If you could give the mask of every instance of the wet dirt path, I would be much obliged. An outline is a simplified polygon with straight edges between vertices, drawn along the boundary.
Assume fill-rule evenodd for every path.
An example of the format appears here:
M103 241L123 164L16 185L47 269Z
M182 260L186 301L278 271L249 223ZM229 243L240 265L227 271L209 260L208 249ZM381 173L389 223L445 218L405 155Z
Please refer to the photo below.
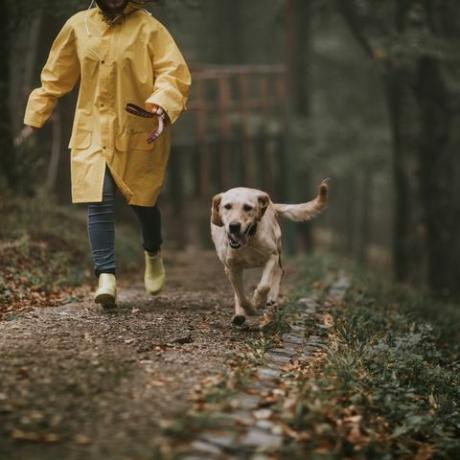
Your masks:
M135 281L121 280L119 307L112 313L105 312L91 302L91 298L81 302L55 308L36 309L10 321L0 322L0 459L63 459L157 459L155 452L162 441L162 426L165 421L186 410L193 387L214 373L223 371L230 356L238 352L253 333L230 326L232 314L232 296L221 266L213 252L185 253L167 256L168 281L165 290L156 298L149 298L143 291L140 272ZM288 271L286 283L294 275Z

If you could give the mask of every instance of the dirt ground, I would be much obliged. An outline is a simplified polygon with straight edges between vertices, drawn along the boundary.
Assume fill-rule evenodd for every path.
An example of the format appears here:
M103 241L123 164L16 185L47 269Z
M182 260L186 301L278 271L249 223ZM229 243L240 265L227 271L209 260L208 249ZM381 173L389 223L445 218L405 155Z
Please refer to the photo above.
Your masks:
M59 307L35 309L9 321L0 322L0 460L47 459L153 459L161 438L163 421L179 416L190 405L189 395L194 386L214 373L223 371L230 357L241 350L252 333L230 326L232 314L232 296L221 266L213 252L167 255L168 285L159 296L150 299L143 291L141 271L128 279L120 280L119 307L109 314L93 304L90 296L83 301ZM288 270L286 285L295 273Z

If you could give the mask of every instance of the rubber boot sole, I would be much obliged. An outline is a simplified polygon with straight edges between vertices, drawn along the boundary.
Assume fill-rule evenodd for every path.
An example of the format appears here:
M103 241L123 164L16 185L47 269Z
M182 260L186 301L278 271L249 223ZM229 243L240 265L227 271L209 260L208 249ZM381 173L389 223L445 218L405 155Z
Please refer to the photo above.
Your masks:
M149 290L145 289L145 290L148 295L152 295L152 296L157 294L161 292L163 288L162 286L161 288L160 288L156 290Z
M99 294L95 297L95 303L100 304L104 308L111 309L116 307L116 301L114 296L110 294L103 293Z

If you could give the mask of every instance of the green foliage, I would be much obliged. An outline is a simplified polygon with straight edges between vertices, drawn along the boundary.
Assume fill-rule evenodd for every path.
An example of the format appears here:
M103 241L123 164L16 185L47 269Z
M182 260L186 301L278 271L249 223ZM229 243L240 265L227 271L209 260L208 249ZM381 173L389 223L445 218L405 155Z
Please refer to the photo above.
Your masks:
M337 316L337 331L342 344L337 356L330 356L329 366L336 369L339 377L338 384L346 392L349 399L361 404L364 412L385 417L394 441L404 445L398 448L403 450L418 440L433 443L439 452L448 453L458 444L456 429L460 428L458 407L460 382L459 363L445 351L443 352L436 346L436 337L432 327L424 324L411 323L406 316L394 313L389 316L379 311L373 311L371 306L357 306L350 311L341 311ZM342 349L347 359L343 360L339 359Z
M431 313L432 320L429 324L425 319L430 308L437 310L443 307L426 298L420 311L421 300L413 302L414 294L406 289L385 287L374 279L369 283L370 276L359 274L355 278L355 284L344 304L331 310L334 320L331 346L326 356L323 369L301 383L300 411L291 422L294 429L317 432L309 447L317 448L325 443L332 443L334 456L347 455L370 458L414 458L418 452L432 452L436 458L454 458L454 453L460 451L460 368L458 340ZM458 324L459 312L448 308L441 313L448 316L451 323Z

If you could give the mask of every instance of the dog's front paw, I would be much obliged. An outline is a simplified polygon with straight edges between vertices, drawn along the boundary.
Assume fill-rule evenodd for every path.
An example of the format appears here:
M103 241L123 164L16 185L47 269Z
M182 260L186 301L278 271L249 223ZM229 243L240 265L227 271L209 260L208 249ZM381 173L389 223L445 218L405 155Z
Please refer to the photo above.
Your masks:
M266 306L269 307L273 307L278 305L279 303L279 301L278 294L275 295L273 292L270 292L268 296Z
M268 294L270 289L271 288L267 287L263 286L264 287L258 287L255 291L253 297L253 303L257 309L259 309L264 308L267 303Z
M243 315L239 314L238 315L234 315L232 319L232 324L236 326L241 326L245 323L246 319L247 318Z

